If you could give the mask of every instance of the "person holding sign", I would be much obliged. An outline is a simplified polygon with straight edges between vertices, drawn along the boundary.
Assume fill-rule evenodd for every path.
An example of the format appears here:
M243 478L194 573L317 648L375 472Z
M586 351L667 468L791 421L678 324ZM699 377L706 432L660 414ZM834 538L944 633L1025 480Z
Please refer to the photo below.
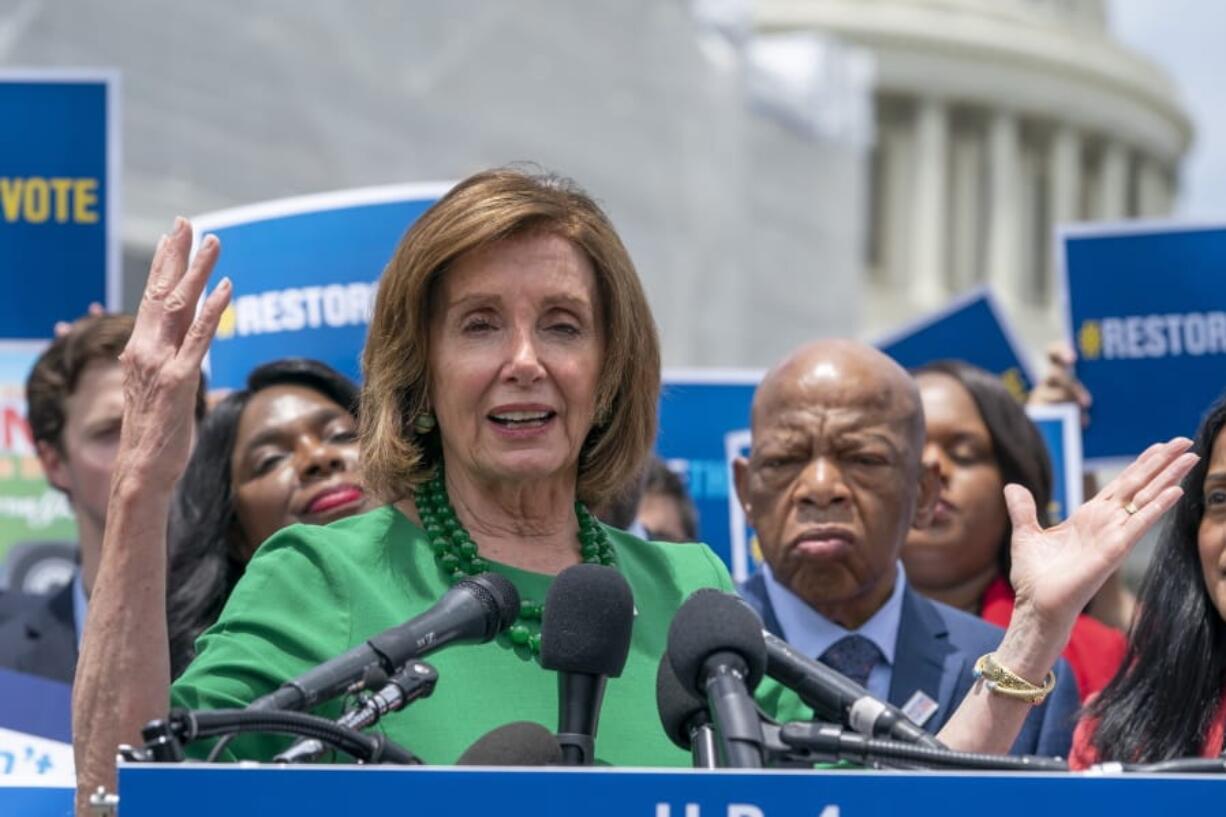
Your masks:
M923 462L940 475L940 493L929 525L910 530L902 555L908 578L922 594L1006 627L1013 612L1015 593L1009 581L1012 528L1003 493L1005 484L1021 484L1034 495L1039 522L1046 526L1052 489L1051 466L1042 437L1018 401L993 374L961 361L939 361L912 370L923 404L927 439ZM1082 700L1103 688L1119 667L1125 650L1124 634L1085 615L1078 616L1064 655L1071 665Z

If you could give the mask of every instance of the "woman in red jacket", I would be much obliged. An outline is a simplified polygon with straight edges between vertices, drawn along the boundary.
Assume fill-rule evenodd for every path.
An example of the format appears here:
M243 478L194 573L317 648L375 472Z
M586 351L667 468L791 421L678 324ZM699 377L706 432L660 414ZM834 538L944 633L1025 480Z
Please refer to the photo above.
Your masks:
M1089 707L1076 732L1069 765L1079 769L1099 761L1156 762L1190 756L1214 757L1222 753L1226 710L1226 429L1226 399L1224 395L1210 408L1198 432L1192 451L1202 457L1183 482L1183 493L1153 557L1140 592L1139 609L1122 668Z
M1043 440L1023 408L994 375L962 361L940 361L913 371L922 399L928 437L924 456L925 466L938 470L943 488L930 526L911 531L902 555L908 581L925 595L980 616L1002 627L1008 626L1015 597L1010 581L1009 543L1012 531L1003 496L1003 485L1017 482L1033 492L1042 525L1046 527L1052 488L1051 466ZM1125 651L1124 634L1082 614L1077 621L1064 655L1072 665L1082 700L1104 687L1119 667Z

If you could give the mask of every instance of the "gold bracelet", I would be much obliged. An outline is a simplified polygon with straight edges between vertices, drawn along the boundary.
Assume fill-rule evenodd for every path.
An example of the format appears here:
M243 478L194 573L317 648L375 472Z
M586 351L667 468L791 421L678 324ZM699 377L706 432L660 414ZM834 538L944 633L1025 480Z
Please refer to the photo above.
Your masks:
M1041 704L1055 687L1056 679L1054 671L1049 671L1042 686L1036 686L999 663L996 659L994 653L988 653L979 658L974 667L974 676L984 682L990 692L1003 696L1035 705Z

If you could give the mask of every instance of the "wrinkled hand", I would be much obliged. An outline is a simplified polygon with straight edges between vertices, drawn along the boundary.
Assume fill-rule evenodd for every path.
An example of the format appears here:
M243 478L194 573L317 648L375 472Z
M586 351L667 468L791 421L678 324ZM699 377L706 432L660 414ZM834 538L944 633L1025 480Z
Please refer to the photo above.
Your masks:
M1199 458L1188 451L1192 441L1177 437L1169 442L1153 445L1090 500L1075 510L1068 519L1045 530L1039 528L1033 496L1024 487L1013 484L1005 487L1005 497L1013 527L1011 580L1017 593L1017 611L1035 615L1048 635L1066 638L1076 618L1107 578L1120 566L1135 544L1183 494L1178 484ZM1137 511L1129 514L1129 501Z
M1074 403L1080 407L1084 426L1088 421L1088 410L1092 403L1092 395L1078 379L1074 370L1077 357L1072 347L1064 341L1055 341L1046 347L1047 370L1043 379L1031 392L1026 402L1031 405L1047 405L1065 403Z
M124 473L137 473L146 487L170 489L185 468L192 442L195 400L200 380L200 367L232 290L229 280L224 278L196 313L197 303L219 255L220 244L214 235L205 238L189 266L192 231L189 222L179 217L171 234L160 239L130 340L120 358L124 377L124 412L119 457Z

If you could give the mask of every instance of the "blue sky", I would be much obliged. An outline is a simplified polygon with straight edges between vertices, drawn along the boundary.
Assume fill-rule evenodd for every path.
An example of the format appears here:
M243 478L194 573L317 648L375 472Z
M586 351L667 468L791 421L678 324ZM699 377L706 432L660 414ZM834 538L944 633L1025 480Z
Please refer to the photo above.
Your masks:
M1211 0L1115 0L1110 9L1112 28L1122 41L1153 59L1171 75L1195 124L1195 141L1181 168L1180 190L1176 215L1197 220L1226 220L1226 4Z

